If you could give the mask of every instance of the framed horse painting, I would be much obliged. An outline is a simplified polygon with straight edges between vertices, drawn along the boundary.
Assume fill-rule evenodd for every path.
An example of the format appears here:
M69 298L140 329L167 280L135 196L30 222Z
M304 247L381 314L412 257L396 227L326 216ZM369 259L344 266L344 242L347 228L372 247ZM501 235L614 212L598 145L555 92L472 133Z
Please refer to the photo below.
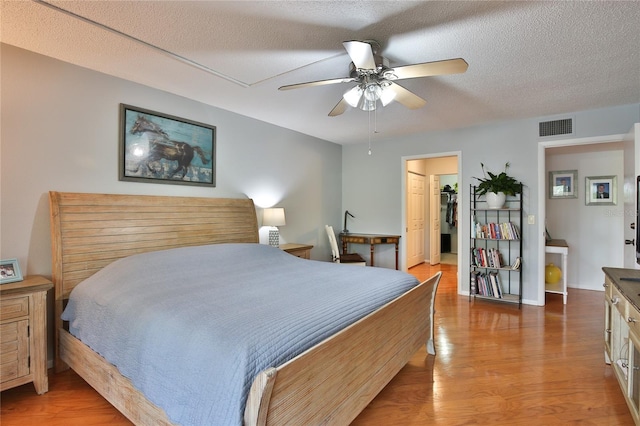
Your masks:
M129 181L207 186L215 186L215 171L216 127L201 123L128 105L120 104L120 115L119 178L123 181Z

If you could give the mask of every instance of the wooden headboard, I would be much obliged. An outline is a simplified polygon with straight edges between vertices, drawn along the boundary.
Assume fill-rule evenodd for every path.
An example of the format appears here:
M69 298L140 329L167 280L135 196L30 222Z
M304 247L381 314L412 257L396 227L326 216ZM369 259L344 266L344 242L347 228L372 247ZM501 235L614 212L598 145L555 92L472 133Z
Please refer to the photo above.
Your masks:
M50 192L50 210L52 253L52 279L54 283L56 306L56 331L63 325L60 317L63 307L63 302L76 285L115 260L134 254L179 247L221 243L259 243L256 208L250 199L207 198Z

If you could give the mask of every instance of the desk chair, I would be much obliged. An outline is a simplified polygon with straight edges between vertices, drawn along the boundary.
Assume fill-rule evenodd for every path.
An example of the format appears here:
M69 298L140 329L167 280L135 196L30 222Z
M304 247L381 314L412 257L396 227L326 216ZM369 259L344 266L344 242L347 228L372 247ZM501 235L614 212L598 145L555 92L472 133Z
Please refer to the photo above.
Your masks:
M333 227L329 225L324 225L330 242L332 253L332 261L335 263L352 264L350 265L366 266L366 260L356 253L348 254L340 254L338 246Z

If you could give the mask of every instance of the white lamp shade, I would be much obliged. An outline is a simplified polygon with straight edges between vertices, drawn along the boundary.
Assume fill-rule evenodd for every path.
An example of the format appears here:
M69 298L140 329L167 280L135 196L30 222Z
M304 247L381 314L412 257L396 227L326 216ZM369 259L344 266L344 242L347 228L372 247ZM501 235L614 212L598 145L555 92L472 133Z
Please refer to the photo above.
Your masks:
M284 208L267 208L263 210L263 219L262 226L281 226L285 225L285 213Z
M388 104L392 101L393 101L396 95L395 91L393 90L389 87L382 87L381 89L381 93L380 100L383 106L389 105Z
M357 107L361 97L362 97L363 91L363 90L359 85L354 87L348 91L344 93L343 97L348 104L353 107Z

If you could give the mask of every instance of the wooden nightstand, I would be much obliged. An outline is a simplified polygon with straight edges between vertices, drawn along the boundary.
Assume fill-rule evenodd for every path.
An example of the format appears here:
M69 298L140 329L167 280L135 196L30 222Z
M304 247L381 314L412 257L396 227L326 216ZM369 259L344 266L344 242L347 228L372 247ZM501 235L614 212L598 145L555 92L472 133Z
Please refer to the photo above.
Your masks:
M281 244L279 248L295 256L306 259L310 259L310 251L313 247L313 245L300 244L290 243L285 244Z
M54 286L49 280L41 276L27 276L23 281L0 285L0 390L4 390L31 382L33 382L37 393L42 394L48 391L47 360L46 301L46 292Z

